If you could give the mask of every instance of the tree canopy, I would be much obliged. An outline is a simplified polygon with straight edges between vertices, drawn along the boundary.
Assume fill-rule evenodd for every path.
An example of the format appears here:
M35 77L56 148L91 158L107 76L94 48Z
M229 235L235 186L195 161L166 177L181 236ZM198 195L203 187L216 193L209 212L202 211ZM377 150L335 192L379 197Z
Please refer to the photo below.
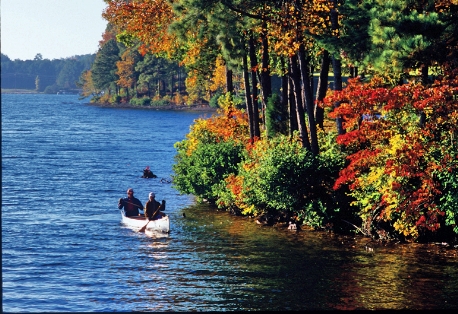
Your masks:
M12 60L6 55L1 53L1 87L5 89L26 89L35 90L42 92L56 93L60 90L76 90L78 87L76 83L83 72L90 69L95 58L95 54L82 55L63 59L43 59L42 55L38 53L33 60Z
M221 118L197 122L186 140L177 146L176 184L178 189L227 208L237 208L245 214L281 212L314 226L340 226L339 221L351 221L349 225L360 224L362 233L383 238L398 237L418 239L445 229L457 233L457 155L456 107L457 103L456 77L458 64L458 4L456 0L313 0L251 1L233 0L108 0L103 16L110 22L91 71L85 74L86 85L120 94L138 92L141 85L150 97L174 98L179 103L209 102L222 107ZM273 84L276 78L281 81L280 86ZM200 135L211 136L212 142ZM186 88L180 89L184 80Z

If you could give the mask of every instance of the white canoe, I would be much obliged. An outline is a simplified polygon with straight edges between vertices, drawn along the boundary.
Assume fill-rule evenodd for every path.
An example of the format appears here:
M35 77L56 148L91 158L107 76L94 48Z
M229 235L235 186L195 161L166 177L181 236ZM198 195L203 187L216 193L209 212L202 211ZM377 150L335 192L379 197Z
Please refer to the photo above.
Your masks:
M168 215L160 219L150 221L147 226L145 231L158 231L166 233L170 232L170 221ZM124 215L124 211L121 210L122 222L127 226L135 230L139 230L149 221L143 216L135 216L127 217Z

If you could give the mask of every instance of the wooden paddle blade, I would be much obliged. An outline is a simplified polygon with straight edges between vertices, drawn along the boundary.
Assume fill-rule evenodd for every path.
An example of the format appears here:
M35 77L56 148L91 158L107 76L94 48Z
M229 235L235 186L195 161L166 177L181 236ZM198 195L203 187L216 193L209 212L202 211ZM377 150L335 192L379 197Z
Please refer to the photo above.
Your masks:
M149 221L137 232L145 232L146 228L150 221Z

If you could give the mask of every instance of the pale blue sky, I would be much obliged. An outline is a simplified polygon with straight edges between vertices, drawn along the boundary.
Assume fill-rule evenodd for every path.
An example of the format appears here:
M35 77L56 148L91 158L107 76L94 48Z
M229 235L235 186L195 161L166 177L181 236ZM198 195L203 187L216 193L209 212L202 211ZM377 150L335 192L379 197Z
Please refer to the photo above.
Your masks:
M1 52L11 59L33 59L37 53L41 53L44 59L57 59L86 54L97 53L98 43L101 39L107 23L101 15L106 5L103 0L1 0Z

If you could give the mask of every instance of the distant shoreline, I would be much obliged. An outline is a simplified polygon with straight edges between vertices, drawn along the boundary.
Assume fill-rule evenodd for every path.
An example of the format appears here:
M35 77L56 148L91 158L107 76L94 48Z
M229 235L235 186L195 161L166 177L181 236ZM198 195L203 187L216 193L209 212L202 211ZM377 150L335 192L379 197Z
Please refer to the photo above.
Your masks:
M107 103L87 103L87 105L95 106L105 108L112 108L131 109L135 109L158 110L163 110L186 111L197 111L216 112L217 108L214 108L207 105L173 105L173 104L161 106L139 106L133 105L126 103L113 104Z
M100 107L105 108L135 109L148 110L162 110L185 111L195 111L210 112L212 113L217 111L217 108L210 107L209 105L200 105L196 104L192 105L176 105L172 104L160 106L139 106L133 105L126 103L113 104L107 103L96 103L86 102L87 105ZM42 92L38 92L34 90L20 89L1 89L1 94L43 94Z
M43 94L40 92L38 92L34 90L22 89L3 89L2 87L1 92L3 94Z

